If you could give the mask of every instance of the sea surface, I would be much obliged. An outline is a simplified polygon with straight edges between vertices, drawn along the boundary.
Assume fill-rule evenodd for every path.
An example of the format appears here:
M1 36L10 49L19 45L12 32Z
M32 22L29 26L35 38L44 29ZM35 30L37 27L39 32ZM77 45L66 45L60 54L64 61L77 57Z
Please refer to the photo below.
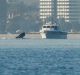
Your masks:
M24 40L20 39L0 39L0 75L80 75L80 40L64 40L42 39L22 39Z

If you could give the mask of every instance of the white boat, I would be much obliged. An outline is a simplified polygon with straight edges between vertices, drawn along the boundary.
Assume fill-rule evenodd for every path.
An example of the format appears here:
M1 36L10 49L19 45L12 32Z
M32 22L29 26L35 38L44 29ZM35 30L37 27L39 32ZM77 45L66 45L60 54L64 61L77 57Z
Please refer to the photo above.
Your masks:
M64 32L59 30L59 26L55 24L57 23L52 24L50 23L49 23L45 23L47 24L43 25L41 30L40 31L41 37L45 39L67 39L67 32Z

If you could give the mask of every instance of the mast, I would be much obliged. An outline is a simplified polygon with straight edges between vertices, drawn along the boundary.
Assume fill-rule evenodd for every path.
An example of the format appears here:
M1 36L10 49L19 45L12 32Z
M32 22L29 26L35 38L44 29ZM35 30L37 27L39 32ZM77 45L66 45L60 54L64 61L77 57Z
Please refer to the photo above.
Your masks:
M51 5L52 9L51 7L51 15L52 13L51 18L51 23L54 24L57 20L57 0L52 0Z

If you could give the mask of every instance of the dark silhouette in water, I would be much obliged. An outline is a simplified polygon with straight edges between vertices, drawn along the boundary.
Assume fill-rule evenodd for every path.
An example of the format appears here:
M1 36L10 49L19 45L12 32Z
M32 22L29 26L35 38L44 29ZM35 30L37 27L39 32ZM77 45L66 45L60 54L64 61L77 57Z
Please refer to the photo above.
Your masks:
M20 34L15 38L22 38L22 40L25 35L25 32L24 32Z

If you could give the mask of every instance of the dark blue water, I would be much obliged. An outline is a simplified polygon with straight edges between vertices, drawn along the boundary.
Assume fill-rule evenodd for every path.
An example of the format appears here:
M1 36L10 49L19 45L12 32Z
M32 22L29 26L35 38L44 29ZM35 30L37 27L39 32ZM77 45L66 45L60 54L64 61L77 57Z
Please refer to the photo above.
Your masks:
M29 40L0 40L0 75L80 75L80 40L38 40L38 39L33 40L27 39Z

